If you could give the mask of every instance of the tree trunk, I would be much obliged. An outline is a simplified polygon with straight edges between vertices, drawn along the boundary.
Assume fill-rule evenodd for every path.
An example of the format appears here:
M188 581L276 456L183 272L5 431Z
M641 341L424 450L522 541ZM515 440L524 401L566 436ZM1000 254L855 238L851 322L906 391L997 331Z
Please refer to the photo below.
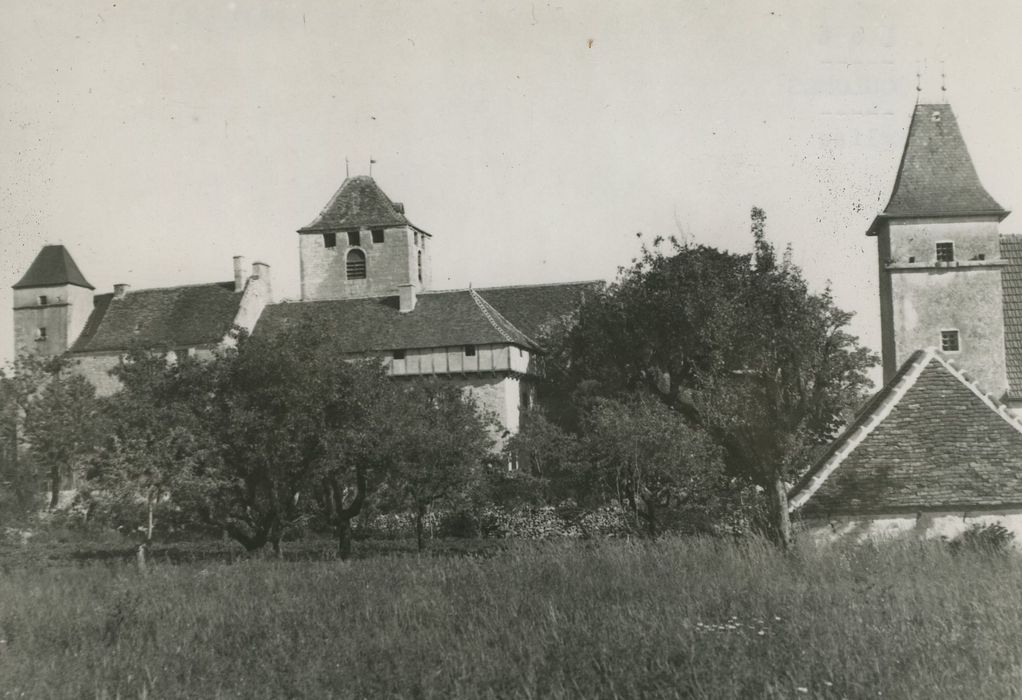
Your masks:
M773 478L768 491L772 530L772 535L775 543L786 551L791 546L791 527L788 506L787 490L783 479L778 476Z
M352 546L351 523L350 518L342 517L337 520L335 527L338 545L338 556L342 561L346 561L351 558Z
M417 506L416 511L415 525L417 545L417 549L421 552L424 547L423 527L425 512L425 507L421 506Z
M50 481L51 485L50 492L50 502L49 507L51 510L56 508L59 504L60 484L60 470L59 466L51 466L50 473Z

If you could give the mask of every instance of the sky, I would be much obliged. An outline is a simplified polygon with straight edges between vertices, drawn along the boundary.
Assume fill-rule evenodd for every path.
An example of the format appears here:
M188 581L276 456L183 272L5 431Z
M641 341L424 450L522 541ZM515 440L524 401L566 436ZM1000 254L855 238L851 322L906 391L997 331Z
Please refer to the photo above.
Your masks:
M166 2L6 0L0 38L0 279L8 291L45 243L64 243L98 293L121 281L138 288L230 280L233 254L270 263L276 300L298 298L298 229L312 221L349 173L371 174L416 225L433 234L434 289L613 278L639 251L638 235L671 235L736 251L750 251L749 212L753 205L767 210L769 237L781 248L788 244L815 290L830 284L839 306L857 313L851 329L874 350L880 345L876 242L863 233L888 199L915 100L951 102L982 181L1003 207L1022 208L1022 43L1016 39L1022 8L1017 2L721 1L577 2ZM0 364L13 355L10 291L0 309ZM1014 214L1001 225L1004 232L1022 232Z

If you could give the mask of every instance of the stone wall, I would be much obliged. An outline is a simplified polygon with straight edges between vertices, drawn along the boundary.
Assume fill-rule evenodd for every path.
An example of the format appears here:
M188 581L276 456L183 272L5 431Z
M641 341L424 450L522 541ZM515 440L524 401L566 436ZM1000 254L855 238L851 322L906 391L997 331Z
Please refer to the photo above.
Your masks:
M54 356L65 352L80 334L93 308L93 292L89 289L72 285L55 286L14 290L13 316L15 353ZM46 297L46 304L40 304L40 297ZM45 327L45 338L41 338L41 331Z
M857 542L912 537L924 539L946 538L954 539L974 525L982 526L999 524L1015 534L1015 546L1022 549L1022 509L1006 509L1000 511L978 512L953 512L949 511L914 514L836 517L828 520L808 520L796 524L796 528L818 544L849 540Z

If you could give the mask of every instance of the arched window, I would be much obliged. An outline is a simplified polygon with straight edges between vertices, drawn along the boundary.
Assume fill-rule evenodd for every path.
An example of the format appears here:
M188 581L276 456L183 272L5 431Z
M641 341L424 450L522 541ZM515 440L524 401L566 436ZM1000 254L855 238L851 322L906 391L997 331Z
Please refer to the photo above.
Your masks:
M346 259L346 267L347 279L366 279L366 257L364 251L357 249L353 249L348 252Z

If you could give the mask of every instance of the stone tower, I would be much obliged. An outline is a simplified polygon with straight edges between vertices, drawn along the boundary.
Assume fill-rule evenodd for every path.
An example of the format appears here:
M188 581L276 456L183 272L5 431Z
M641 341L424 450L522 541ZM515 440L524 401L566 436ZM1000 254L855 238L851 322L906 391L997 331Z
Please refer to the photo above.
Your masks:
M1002 269L1007 263L1001 256L999 224L1009 213L991 197L980 182L950 105L944 104L919 104L915 108L895 184L888 204L867 232L878 239L884 381L888 383L915 350L933 347L941 351L977 381L984 391L1000 399L1008 389L1006 368Z
M71 256L63 245L48 245L43 247L25 274L13 287L14 331L15 353L51 356L65 352L78 337L93 309L93 286L87 282Z
M301 297L305 301L391 295L401 295L403 308L407 297L409 305L414 308L415 292L431 288L431 235L408 222L402 204L392 202L370 176L348 177L314 222L298 231L300 241Z

